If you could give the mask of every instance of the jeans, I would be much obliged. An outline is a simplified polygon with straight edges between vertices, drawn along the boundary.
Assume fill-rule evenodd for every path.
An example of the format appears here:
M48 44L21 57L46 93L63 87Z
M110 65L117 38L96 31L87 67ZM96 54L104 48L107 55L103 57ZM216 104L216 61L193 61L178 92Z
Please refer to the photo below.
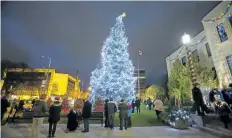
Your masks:
M49 123L49 136L51 136L51 133L53 137L56 131L56 129L57 123Z
M109 114L108 118L109 122L109 126L111 129L114 128L114 114Z
M89 119L84 119L84 131L90 132L89 131Z
M108 116L105 116L105 127L109 127L109 121Z
M43 124L44 117L40 117L42 118L33 118L32 131L31 132L32 138L39 138L40 130L42 122Z
M123 123L126 131L127 129L127 124L128 118L120 118L120 130L123 130Z

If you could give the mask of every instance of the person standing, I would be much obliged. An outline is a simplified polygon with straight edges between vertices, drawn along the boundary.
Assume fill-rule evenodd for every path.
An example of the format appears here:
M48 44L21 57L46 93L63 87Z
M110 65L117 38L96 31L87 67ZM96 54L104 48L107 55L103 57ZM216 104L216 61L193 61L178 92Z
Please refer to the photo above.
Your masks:
M163 110L163 103L160 99L159 96L156 101L155 99L154 106L155 106L154 109L156 113L158 120L160 120L160 114Z
M198 115L204 115L205 108L202 94L200 88L199 90L199 85L197 82L195 85L194 83L194 88L192 90L192 94L193 100L194 100ZM201 111L202 109L202 113Z
M83 112L82 110L82 115L84 122L84 131L81 132L83 133L89 132L89 118L91 117L92 105L87 99L84 103Z
M119 111L120 125L120 130L123 130L123 123L126 131L127 130L127 126L128 114L128 107L126 103L125 103L123 99L122 98L120 105L119 103L119 107L118 107L120 111Z
M108 108L107 103L110 101L107 99L106 98L104 108L105 122L105 128L108 128L109 126L108 113Z
M115 103L113 102L113 98L110 98L110 100L107 104L108 110L108 117L109 123L108 123L110 128L113 129L114 127L114 120L115 112L117 112L117 108Z
M133 98L132 103L132 113L134 113L135 105L136 107L135 101Z
M137 96L136 99L136 103L135 101L137 112L137 114L140 113L140 109L141 101Z
M128 106L128 127L132 127L131 117L132 113L132 106L129 101Z
M60 101L60 97L55 97L55 100L53 104L51 104L49 111L49 121L48 119L49 125L49 136L47 137L56 137L53 135L55 135L57 123L60 119L61 107L62 109Z
M33 116L32 131L31 130L32 134L32 138L38 138L40 133L41 124L43 123L45 112L47 112L48 108L47 110L47 106L45 102L46 94L45 96L44 94L40 96L40 99L36 100L34 106L32 110L33 112Z

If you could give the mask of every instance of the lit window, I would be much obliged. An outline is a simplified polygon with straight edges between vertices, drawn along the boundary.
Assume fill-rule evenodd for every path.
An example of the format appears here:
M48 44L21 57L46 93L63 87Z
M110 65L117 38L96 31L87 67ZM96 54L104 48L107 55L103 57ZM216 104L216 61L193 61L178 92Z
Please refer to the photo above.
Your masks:
M222 23L218 25L217 28L218 33L221 41L222 42L226 41L228 39L227 34L225 30L224 24Z

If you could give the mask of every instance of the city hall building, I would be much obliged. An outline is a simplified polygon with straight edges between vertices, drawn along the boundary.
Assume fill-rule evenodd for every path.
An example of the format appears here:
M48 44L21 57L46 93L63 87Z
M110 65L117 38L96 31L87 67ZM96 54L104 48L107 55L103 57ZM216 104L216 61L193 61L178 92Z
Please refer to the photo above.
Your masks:
M190 44L187 45L189 52L190 50L192 56L198 57L199 64L205 65L207 67L215 71L216 74L219 81L219 86L222 87L223 85L228 86L229 83L232 83L232 16L231 18L232 12L232 3L229 1L223 1L207 14L201 21L205 30L202 31L193 38L191 40ZM182 46L166 58L166 62L168 74L170 74L175 59L179 59L184 66L187 61L187 54L186 49Z

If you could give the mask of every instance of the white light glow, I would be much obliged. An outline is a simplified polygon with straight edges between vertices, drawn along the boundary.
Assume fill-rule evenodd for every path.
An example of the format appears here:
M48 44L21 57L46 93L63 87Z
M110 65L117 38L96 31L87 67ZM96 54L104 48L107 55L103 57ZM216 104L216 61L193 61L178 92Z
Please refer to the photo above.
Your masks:
M106 39L102 48L101 53L101 63L97 67L92 73L90 80L91 92L89 98L92 103L95 103L95 100L100 97L102 99L110 98L111 97L115 99L113 100L119 100L123 99L127 101L130 100L135 97L135 78L133 77L134 69L132 62L129 58L128 49L129 44L126 36L125 35L125 29L122 20L124 16L120 14L120 16L116 18L116 23L111 29L110 34Z
M182 43L185 44L189 44L191 41L190 35L189 35L185 33L182 37Z

